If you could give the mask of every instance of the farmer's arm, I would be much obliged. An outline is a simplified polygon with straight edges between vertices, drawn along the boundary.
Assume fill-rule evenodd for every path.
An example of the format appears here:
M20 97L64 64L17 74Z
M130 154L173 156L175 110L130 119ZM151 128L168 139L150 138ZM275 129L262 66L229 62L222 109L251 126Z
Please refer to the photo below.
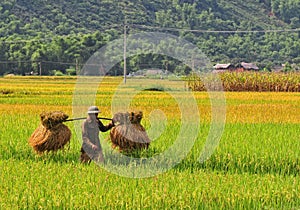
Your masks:
M105 125L107 126L103 125L103 124L99 119L99 129L101 132L105 132L109 130L113 127L114 127L114 124L112 120L108 125Z

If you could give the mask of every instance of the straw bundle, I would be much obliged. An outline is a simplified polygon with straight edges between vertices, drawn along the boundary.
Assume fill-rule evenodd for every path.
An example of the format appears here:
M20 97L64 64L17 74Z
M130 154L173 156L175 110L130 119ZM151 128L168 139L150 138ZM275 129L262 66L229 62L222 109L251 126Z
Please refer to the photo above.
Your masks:
M40 115L41 123L41 124L33 133L29 139L29 143L33 148L36 152L40 154L44 152L55 151L60 150L58 149L63 149L66 144L69 143L71 136L71 131L66 125L62 124L68 117L67 115L62 112L55 111L57 112L45 112Z
M55 111L53 112L44 112L40 114L40 116L41 122L43 126L49 129L59 124L60 124L65 121L68 117L69 116L60 111Z
M140 123L143 116L142 112L140 110L139 112L123 113L116 113L113 118L113 120L116 125L116 126L112 128L110 134L110 138L114 148L118 147L120 151L131 152L135 150L148 149L150 142L150 140L144 128Z

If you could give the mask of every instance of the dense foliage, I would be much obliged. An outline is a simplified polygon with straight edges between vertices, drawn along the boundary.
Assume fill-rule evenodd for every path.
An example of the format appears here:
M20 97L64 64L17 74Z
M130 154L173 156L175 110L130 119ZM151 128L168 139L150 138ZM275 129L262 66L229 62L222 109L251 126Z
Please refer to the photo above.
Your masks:
M111 0L100 1L96 0L74 0L70 1L58 0L2 0L0 6L0 74L9 73L24 74L30 72L49 74L61 71L66 74L68 69L79 69L95 51L108 42L122 36L125 22L129 25L128 33L131 34L142 31L156 31L170 33L182 37L196 45L208 56L213 63L231 62L235 65L243 61L257 63L262 70L265 66L269 70L272 66L287 63L300 65L299 47L300 25L299 17L300 11L300 0L253 0L249 1L199 0L195 1L185 0L165 0L161 1L153 0L149 1L133 0L122 2ZM139 55L129 58L128 71L135 71L141 68L161 68L182 73L187 71L178 69L178 65L170 58L163 56L158 57L152 56ZM114 70L114 74L121 74L122 62ZM281 30L276 32L260 32L263 30ZM240 31L225 33L223 31ZM290 29L297 29L293 31L285 31ZM167 66L165 61L169 61Z

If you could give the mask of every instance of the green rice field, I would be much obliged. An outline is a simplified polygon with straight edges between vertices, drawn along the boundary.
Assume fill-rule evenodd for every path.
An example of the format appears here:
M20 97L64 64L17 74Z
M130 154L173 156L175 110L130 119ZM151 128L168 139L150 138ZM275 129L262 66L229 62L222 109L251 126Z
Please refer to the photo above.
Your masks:
M300 92L225 92L226 106L226 118L223 131L219 143L208 160L204 162L198 161L209 132L213 113L208 92L192 92L200 114L199 123L199 130L192 148L178 164L162 173L142 178L125 177L122 172L128 171L134 163L130 162L119 167L119 174L111 172L93 162L89 165L79 163L81 137L76 134L74 122L64 122L72 131L71 143L63 150L38 156L28 144L28 139L40 123L39 114L44 111L60 110L68 114L70 118L77 117L73 113L73 103L77 80L75 77L16 77L0 77L0 209L300 209ZM122 84L122 77L106 77L100 79L101 83L97 88L95 104L100 108L102 117L113 117L112 102L117 91L125 93L138 92L133 97L128 109L143 111L144 116L141 123L147 129L149 136L153 139L148 150L137 155L142 158L153 157L164 152L172 145L179 134L182 119L180 107L172 95L187 87L179 81L144 79L128 79L128 84ZM112 153L119 153L110 149L109 132L101 133L101 143L105 151L105 157ZM151 117L164 119L165 124L158 137L152 128Z

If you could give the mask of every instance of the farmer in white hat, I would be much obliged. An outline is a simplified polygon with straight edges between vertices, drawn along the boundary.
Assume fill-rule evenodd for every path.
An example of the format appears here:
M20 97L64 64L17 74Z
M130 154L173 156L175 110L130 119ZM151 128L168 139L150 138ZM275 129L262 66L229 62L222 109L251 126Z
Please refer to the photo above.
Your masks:
M83 163L90 163L92 159L103 164L104 160L104 159L102 150L99 137L99 131L104 132L105 132L111 129L114 125L113 121L112 121L107 125L105 126L98 118L98 114L100 111L97 106L90 106L87 113L88 115L87 119L83 121L82 128L82 136L83 144L82 142L80 161Z

